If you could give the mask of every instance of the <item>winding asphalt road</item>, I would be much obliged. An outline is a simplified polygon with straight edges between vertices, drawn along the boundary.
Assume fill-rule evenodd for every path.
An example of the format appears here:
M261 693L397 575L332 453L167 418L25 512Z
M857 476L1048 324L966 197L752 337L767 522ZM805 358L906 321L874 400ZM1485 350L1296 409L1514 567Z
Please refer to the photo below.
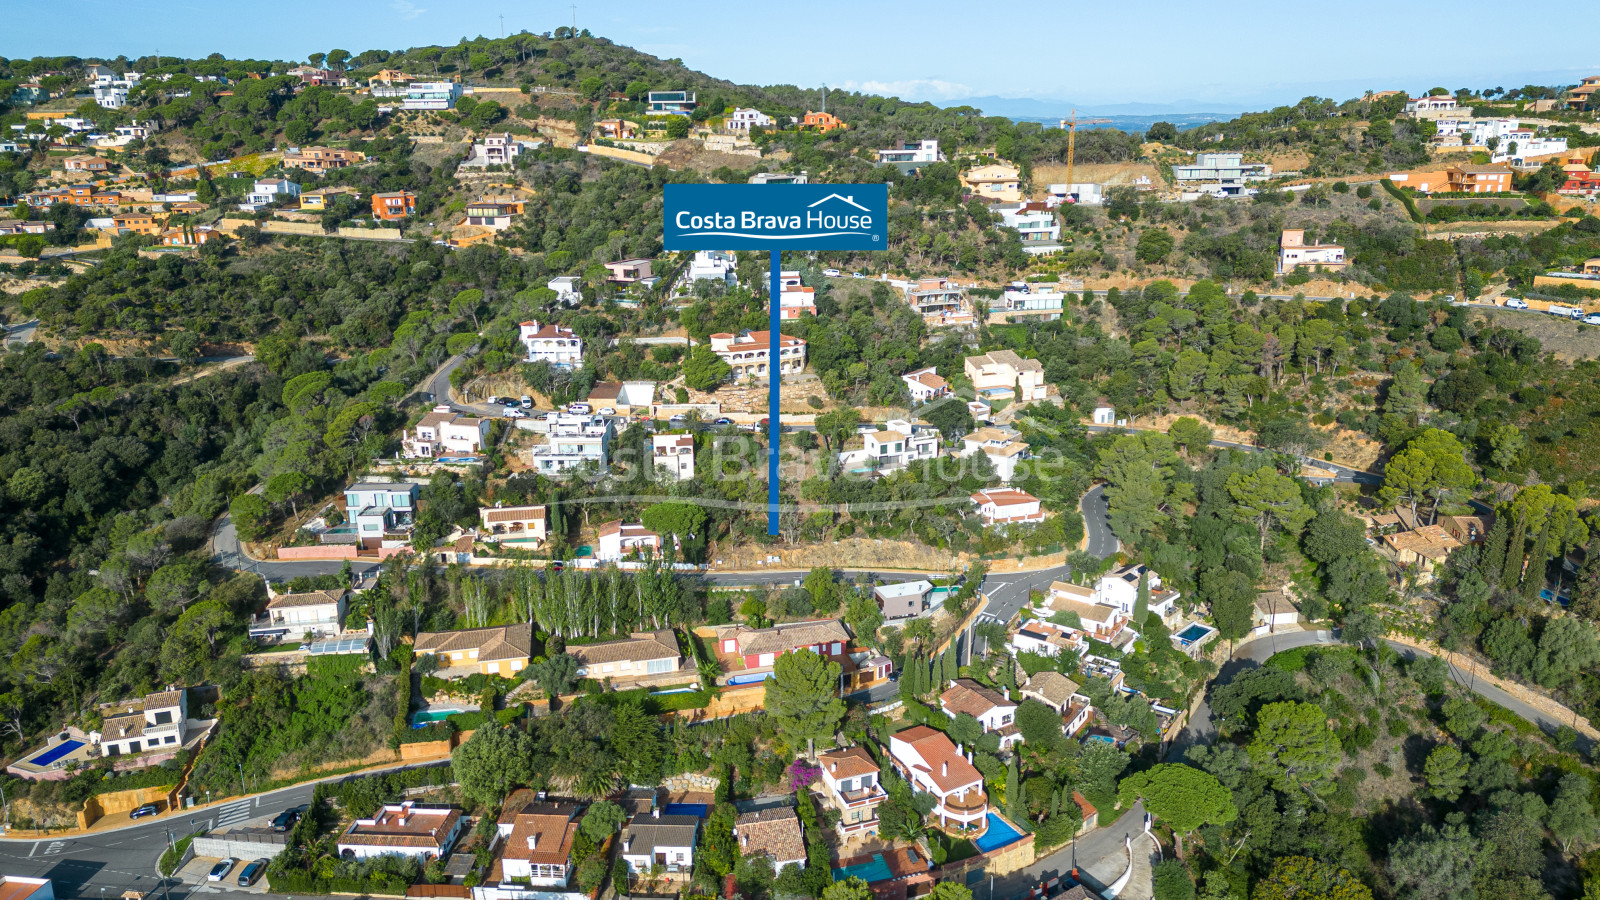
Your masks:
M1270 634L1241 643L1234 650L1233 655L1208 685L1206 697L1197 708L1188 725L1173 742L1172 749L1176 759L1190 746L1215 740L1218 733L1208 701L1211 689L1232 681L1241 672L1259 667L1277 652L1313 645L1336 645L1341 643L1335 631L1321 630ZM1548 734L1574 723L1557 719L1501 689L1452 664L1449 667L1450 677L1459 685L1531 722ZM1405 660L1434 654L1392 641L1388 643Z

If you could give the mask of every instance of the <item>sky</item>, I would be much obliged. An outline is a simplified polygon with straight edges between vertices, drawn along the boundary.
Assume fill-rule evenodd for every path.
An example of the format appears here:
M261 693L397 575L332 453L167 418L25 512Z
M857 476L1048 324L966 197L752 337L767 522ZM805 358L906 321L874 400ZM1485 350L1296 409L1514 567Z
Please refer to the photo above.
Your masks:
M211 3L189 0L1 0L0 56L161 54L295 59L337 47L352 51L454 43L462 37L500 35L526 29L539 34L573 22L592 33L738 83L841 87L945 104L975 97L1037 98L1096 112L1138 112L1128 104L1154 104L1150 112L1239 111L1290 103L1310 94L1344 100L1370 89L1475 88L1570 83L1600 71L1600 52L1583 28L1510 28L1504 5L1483 0L1456 0L1442 21L1438 0L1349 0L1336 6L1299 6L1250 0L1221 4L1149 0L1134 5L1063 0L996 4L927 0L916 4L826 0L784 4L745 0L562 0L278 0L272 4ZM1482 45L1460 38L1479 28L1494 41Z

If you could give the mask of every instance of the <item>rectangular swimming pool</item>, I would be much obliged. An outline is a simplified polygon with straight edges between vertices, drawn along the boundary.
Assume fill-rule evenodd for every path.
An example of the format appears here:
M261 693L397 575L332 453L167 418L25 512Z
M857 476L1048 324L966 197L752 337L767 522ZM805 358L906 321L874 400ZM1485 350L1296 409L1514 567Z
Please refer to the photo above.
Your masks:
M988 812L987 817L987 829L984 835L974 841L980 852L987 853L995 849L1011 844L1021 837L1021 833L1008 823L993 812Z
M727 680L730 685L735 685L755 683L765 680L772 677L773 673L769 671L764 673L744 674L732 676Z
M833 870L834 881L840 881L852 877L858 877L870 883L888 880L892 878L893 874L881 853L874 853L871 862L857 864Z
M34 765L43 767L54 763L84 746L84 741L68 740L46 750L37 757L27 761Z
M1177 635L1177 638L1186 645L1191 644L1208 634L1212 629L1200 623L1192 623Z
M705 804L675 803L669 803L664 806L663 815L686 815L704 818L707 814L709 807Z

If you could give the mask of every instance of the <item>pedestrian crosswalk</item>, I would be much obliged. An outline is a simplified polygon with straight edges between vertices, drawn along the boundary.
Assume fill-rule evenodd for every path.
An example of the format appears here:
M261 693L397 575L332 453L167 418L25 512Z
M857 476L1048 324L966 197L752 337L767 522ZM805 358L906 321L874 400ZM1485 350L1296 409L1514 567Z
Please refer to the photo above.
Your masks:
M243 800L223 806L217 813L216 823L218 827L237 824L251 818L252 803L248 800Z

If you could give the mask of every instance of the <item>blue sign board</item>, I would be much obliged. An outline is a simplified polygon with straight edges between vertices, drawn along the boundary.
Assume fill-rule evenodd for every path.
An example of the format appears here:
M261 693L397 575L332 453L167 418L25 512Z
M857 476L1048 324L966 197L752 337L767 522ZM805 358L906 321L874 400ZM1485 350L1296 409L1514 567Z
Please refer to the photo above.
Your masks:
M883 184L817 184L749 185L669 184L664 186L664 248L669 251L725 250L874 251L887 249L888 186Z

